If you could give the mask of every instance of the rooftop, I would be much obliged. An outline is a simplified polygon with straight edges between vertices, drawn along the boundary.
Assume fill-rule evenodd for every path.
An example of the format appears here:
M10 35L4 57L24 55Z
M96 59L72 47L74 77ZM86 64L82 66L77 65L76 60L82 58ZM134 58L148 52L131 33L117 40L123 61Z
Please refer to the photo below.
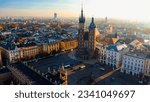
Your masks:
M115 45L111 44L107 47L107 50L113 50L117 52L123 50L123 49L128 47L127 46L126 44Z
M14 50L15 49L15 45L14 44L10 42L4 43L0 42L0 47L2 47L8 50Z
M25 75L31 80L35 83L32 84L39 85L47 85L51 84L49 81L44 78L33 71L26 66L20 62L19 62L15 64L13 64L13 66L23 73Z
M130 56L142 59L149 58L150 58L150 53L138 52L130 52L125 55Z
M25 43L17 45L17 47L25 47L36 46L36 43L32 42L27 42L29 43Z

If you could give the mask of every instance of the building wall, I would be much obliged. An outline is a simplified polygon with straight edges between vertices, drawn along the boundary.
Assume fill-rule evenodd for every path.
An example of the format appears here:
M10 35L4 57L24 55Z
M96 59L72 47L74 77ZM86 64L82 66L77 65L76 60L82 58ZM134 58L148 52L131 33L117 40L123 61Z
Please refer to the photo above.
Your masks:
M150 59L147 58L145 61L145 66L144 73L150 75Z
M31 47L27 47L17 48L13 50L9 50L11 51L8 50L9 55L9 62L13 62L13 63L18 61L21 60L27 60L35 58L42 52L40 46L29 46Z
M56 52L60 50L60 48L58 47L60 47L59 43L53 43L49 44L43 44L43 48L42 46L43 50L43 54L52 54L54 50L55 52L56 50Z
M60 44L60 49L61 51L65 51L69 50L74 49L78 46L77 40L71 40L67 41L61 41Z
M20 50L22 51L19 53L22 53L21 59L30 59L34 58L42 52L40 48L40 46L32 46L30 47L26 47Z
M16 62L19 58L20 54L19 56L19 50L20 49L16 48L13 50L7 50L9 55L8 54L9 62Z
M102 45L98 45L97 47L98 55L98 59L101 64L105 64L106 62L106 46Z
M0 48L0 67L3 65L2 62L1 50Z
M59 46L60 48L59 43L54 43L56 44L52 44L48 45L48 54L50 54L54 51L58 52L60 50Z
M111 50L106 50L106 65L110 66L114 68L116 68L120 66L121 57L121 53L119 52L118 52Z
M88 48L89 49L91 50L91 53L90 53L92 57L94 55L96 47L96 29L91 30L89 31L89 35Z
M9 51L6 49L2 47L0 47L1 52L1 56L3 64L4 65L6 65L7 61L9 61Z
M134 75L138 75L142 73L144 74L144 65L145 59L144 59L137 57L128 55L124 55L123 57L122 66L121 72L125 72L125 73Z
M7 61L10 62L14 63L21 60L28 60L33 59L41 55L42 56L46 54L47 56L47 54L51 54L56 53L60 51L64 51L74 49L78 46L77 40L67 40L69 41L64 41L48 44L37 45L26 47L24 47L16 48L12 50L8 50L4 48L0 47L2 55L2 59L1 56L0 57L1 58L0 61L1 63L1 59L5 61L6 63Z
M30 46L30 47L16 48L13 50L8 50L4 48L2 48L3 50L2 49L3 55L2 59L6 59L8 62L12 62L12 63L16 62L20 60L25 60L34 58L41 53L41 51L40 46Z

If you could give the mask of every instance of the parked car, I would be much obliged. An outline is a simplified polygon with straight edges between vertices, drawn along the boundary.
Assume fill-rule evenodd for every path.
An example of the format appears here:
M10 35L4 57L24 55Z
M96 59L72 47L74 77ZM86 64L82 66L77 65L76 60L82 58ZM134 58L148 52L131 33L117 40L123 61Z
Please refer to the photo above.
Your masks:
M70 64L63 66L66 68L72 67L69 65Z
M100 68L100 70L105 71L105 68Z

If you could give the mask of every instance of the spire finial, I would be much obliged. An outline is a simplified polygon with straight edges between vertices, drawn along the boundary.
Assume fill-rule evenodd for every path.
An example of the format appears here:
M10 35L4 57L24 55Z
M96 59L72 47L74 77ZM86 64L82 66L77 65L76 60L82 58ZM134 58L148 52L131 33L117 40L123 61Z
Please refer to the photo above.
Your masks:
M94 22L94 17L92 17L92 20L90 25L89 28L92 29L96 28L96 26Z
M85 18L83 12L83 4L81 4L81 16L79 17L79 21L80 23L84 23L85 22Z
M81 16L83 16L83 4L81 4Z
M92 21L94 24L94 17L92 17Z
M83 2L81 5L81 9L83 12Z

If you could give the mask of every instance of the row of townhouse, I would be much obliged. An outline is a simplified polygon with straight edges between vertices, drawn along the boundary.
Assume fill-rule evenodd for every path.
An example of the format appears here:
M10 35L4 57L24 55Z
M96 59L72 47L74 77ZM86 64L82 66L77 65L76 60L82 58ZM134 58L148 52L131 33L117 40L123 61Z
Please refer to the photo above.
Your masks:
M65 45L67 45L67 49L65 49L65 50L74 49L77 47L77 41L75 40L69 40L67 41L61 41L50 43L39 44L33 43L32 44L30 43L24 45L12 47L11 45L11 47L7 46L0 46L1 53L1 57L0 61L1 59L6 65L7 63L8 62L14 63L21 60L28 60L33 59L37 57L45 55L52 54L55 52L56 53L60 51L62 51L61 43L63 43L65 47ZM64 48L63 50L64 52Z
M113 44L108 45L104 45L99 43L97 43L97 48L96 46L98 53L98 61L102 64L108 65L109 66L114 69L115 68L121 67L121 72L128 73L126 74L138 75L142 74L150 76L150 54L149 52L145 53L133 51L133 52L130 51L126 44L112 45Z
M121 72L128 74L135 75L139 75L141 74L144 75L142 74L146 75L150 75L150 54L148 53L134 52L130 52L124 55L123 56L122 67Z
M116 68L120 67L122 60L122 55L128 51L127 45L125 44L120 44L116 45L112 44L108 45L104 45L99 43L97 43L98 57L99 62L103 64L105 64L113 68L113 69Z

